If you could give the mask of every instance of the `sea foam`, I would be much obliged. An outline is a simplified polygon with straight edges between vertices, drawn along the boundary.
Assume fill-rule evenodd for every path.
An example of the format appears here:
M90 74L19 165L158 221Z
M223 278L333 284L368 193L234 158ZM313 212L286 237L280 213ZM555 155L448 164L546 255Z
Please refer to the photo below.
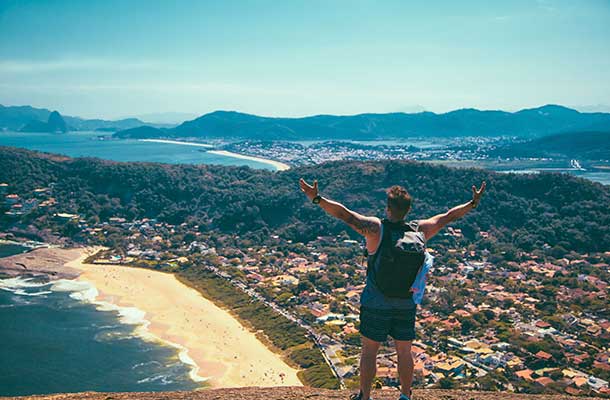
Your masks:
M45 295L51 293L51 291L45 290L37 292L35 291L28 291L27 289L41 288L50 285L50 282L42 282L36 281L36 278L28 277L16 277L12 278L0 279L0 290L8 291L16 295L25 296L40 296Z
M150 322L145 318L146 312L135 307L122 307L106 301L96 300L100 293L93 284L86 281L60 279L52 282L51 290L59 292L71 292L70 297L77 300L90 303L96 306L96 309L100 311L113 311L118 313L120 322L129 325L135 325L134 331L134 335L144 340L165 344L178 350L178 357L180 361L190 367L189 376L192 381L197 382L204 382L208 380L208 377L203 377L199 375L200 369L196 363L188 354L188 349L182 345L166 340L162 339L151 333L148 329ZM118 336L107 332L96 335L96 340L128 339L134 336Z

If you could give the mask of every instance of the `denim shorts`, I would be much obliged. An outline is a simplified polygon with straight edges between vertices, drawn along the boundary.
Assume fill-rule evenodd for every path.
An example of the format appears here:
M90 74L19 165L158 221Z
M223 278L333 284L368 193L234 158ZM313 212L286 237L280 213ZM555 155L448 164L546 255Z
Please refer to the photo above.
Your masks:
M389 334L394 340L411 341L415 339L415 320L417 307L410 309L373 309L362 306L360 308L360 331L361 335L378 342L382 342L386 341Z

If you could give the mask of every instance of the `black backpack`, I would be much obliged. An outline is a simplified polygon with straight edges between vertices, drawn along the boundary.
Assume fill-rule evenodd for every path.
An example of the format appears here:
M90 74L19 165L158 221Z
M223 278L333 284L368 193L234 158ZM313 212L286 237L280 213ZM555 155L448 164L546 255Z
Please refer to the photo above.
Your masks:
M404 221L394 222L384 219L382 223L382 237L377 252L368 258L367 275L371 275L374 283L385 296L397 298L412 298L411 288L421 267L424 263L425 257L425 236L418 228L418 223L414 221L409 223Z

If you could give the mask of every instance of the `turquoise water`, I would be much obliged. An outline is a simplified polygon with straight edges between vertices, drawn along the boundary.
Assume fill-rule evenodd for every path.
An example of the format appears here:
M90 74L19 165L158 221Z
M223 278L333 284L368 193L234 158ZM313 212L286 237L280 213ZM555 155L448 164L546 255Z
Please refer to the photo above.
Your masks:
M610 172L600 172L578 171L570 171L571 174L587 179L592 181L601 183L605 185L610 185Z
M29 247L21 246L17 244L9 243L0 243L0 258L26 252L30 249Z
M241 166L245 165L253 168L274 170L275 168L266 163L207 153L204 148L198 147L164 143L145 142L132 139L110 140L99 140L98 137L105 136L105 132L71 132L64 134L8 132L0 132L0 146L11 146L66 155L72 157L94 157L118 161L133 161L156 162L176 164L213 164Z
M0 132L0 146L11 146L66 155L72 157L86 156L119 161L135 161L156 162L178 164L195 164L244 165L259 169L276 169L272 166L264 163L207 153L204 148L199 147L165 143L145 142L131 139L115 140L99 140L98 137L106 135L102 132L70 132L66 134L30 133L10 132ZM356 141L351 142L369 145L412 145L417 147L431 149L447 143L441 140L412 139L414 140ZM610 184L610 173L604 172L576 171L567 171L575 175L608 185ZM306 146L324 141L296 141ZM530 170L522 170L523 174Z
M557 172L567 173L596 182L600 183L604 185L610 185L610 173L608 172L582 171L580 170L560 170ZM509 170L498 170L495 172L506 173L515 173L519 174L532 173L538 173L541 171L537 169L513 169Z
M94 288L89 283L66 280L47 281L35 278L17 277L0 279L0 396L8 396L89 391L146 391L193 390L203 386L190 378L193 366L181 361L179 349L145 339L139 335L143 320L135 309L121 309L107 304L90 302ZM0 254L7 256L24 250L0 244Z

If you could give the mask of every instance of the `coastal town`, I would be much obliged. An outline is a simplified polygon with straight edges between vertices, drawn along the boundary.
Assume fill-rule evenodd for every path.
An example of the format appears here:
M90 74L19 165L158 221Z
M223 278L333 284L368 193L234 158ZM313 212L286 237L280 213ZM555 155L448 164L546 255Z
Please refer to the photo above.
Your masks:
M331 160L373 160L396 159L425 160L456 161L466 160L477 161L488 159L488 152L503 144L514 142L515 138L495 137L491 138L477 137L460 137L459 140L448 138L415 138L408 141L355 142L349 141L324 141L302 142L274 141L241 141L226 144L222 147L234 152L269 159L277 160L294 166L316 164Z
M493 233L481 231L475 245L466 242L460 229L449 227L428 250L436 259L429 276L425 299L418 313L417 338L413 346L416 385L423 387L464 388L532 393L562 392L572 395L609 395L610 365L608 302L610 269L610 252L579 254L572 252L520 252L516 254L492 254L484 245L493 239ZM51 187L38 188L28 195L12 192L10 182L0 183L6 218L22 218L51 209L54 220L64 230L44 232L45 241L67 245L73 242L106 244L106 249L91 259L93 263L140 267L172 272L193 268L205 269L305 330L343 386L353 387L357 381L360 341L358 331L359 296L365 282L366 270L361 243L346 235L322 236L305 243L295 243L273 234L265 244L240 242L239 235L211 234L192 224L175 225L153 219L134 219L112 216L99 221L86 220L76 213L62 212ZM383 344L376 383L378 387L397 386L397 357L391 342ZM2 234L2 239L14 239L28 232L26 227Z

